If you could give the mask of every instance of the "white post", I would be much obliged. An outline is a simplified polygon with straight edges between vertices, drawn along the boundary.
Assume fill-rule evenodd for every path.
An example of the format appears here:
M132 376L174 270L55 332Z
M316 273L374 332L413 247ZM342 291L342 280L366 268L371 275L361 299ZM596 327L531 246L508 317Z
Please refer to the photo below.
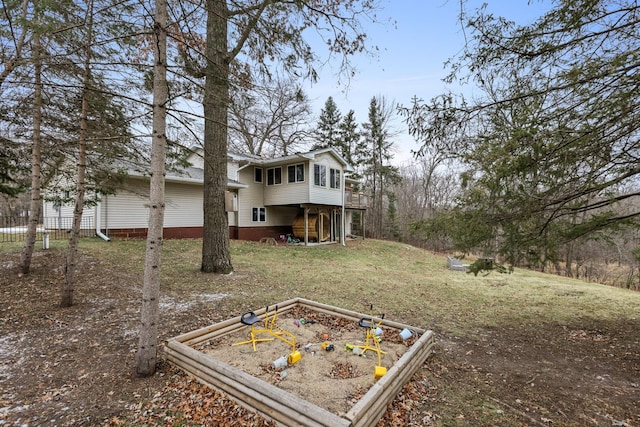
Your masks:
M345 230L346 224L345 211L345 207L346 187L345 189L346 181L346 174L343 168L341 180L342 192L342 203L340 217L341 215L340 238L341 244L346 247L346 234Z

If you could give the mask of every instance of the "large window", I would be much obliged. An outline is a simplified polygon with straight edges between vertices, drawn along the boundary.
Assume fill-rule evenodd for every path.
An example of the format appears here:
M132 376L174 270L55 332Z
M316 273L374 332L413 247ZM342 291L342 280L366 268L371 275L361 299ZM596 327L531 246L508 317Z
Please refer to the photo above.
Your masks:
M264 207L255 207L253 208L252 209L252 221L255 222L266 222L266 208Z
M341 186L340 181L340 170L336 169L330 169L330 187L336 189L340 189Z
M326 186L326 166L322 165L315 164L314 167L314 185L319 186Z
M254 181L257 183L262 183L263 181L263 169L258 167L255 167L254 170Z
M275 167L277 168L273 168L267 169L267 185L278 185L282 183L282 168L280 167Z
M304 182L304 164L295 164L297 165L292 165L288 166L288 183Z

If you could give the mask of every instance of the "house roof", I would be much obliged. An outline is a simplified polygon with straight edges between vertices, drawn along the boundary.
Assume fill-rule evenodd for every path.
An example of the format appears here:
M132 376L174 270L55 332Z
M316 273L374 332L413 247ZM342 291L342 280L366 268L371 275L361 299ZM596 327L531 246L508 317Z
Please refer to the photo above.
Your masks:
M314 160L319 154L330 153L343 165L346 172L352 172L354 170L338 152L334 147L328 147L303 153L300 152L290 155L280 157L265 159L257 155L229 152L228 154L229 158L244 164L253 164L261 166L266 166L282 164L297 160Z
M262 167L275 166L288 163L307 160L312 161L321 154L330 153L344 168L346 181L352 183L357 183L360 181L351 179L347 175L354 171L353 167L344 159L334 147L327 147L306 152L300 152L290 155L273 158L264 158L258 155L244 153L240 153L229 151L227 154L228 158L236 162L241 166L246 166L253 165ZM197 183L202 183L203 179L203 169L192 167L185 169L183 174L167 173L166 180L170 182ZM236 180L228 179L227 187L236 189L249 187L249 186ZM203 157L203 147L195 147L191 149L191 156Z
M202 185L204 178L204 170L199 168L189 167L180 172L172 171L167 171L165 177L165 181L169 182L189 184ZM236 189L243 188L248 188L248 185L244 184L232 179L227 179L227 188L232 188ZM148 178L148 175L134 171L129 171L128 175L133 178L143 179Z

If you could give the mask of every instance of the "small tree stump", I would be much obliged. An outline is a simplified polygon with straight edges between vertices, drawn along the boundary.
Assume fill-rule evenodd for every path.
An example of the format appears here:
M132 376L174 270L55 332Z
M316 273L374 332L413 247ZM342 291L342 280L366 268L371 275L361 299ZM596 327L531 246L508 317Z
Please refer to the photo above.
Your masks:
M264 244L272 246L276 246L277 244L276 240L274 238L270 237L262 237L259 242L262 244Z

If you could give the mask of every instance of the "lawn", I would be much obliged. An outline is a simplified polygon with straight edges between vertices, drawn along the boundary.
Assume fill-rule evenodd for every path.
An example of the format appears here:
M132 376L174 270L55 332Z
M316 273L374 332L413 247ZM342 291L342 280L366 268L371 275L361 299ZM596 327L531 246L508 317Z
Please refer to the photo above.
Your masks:
M603 425L640 425L640 293L519 269L512 274L473 275L447 269L446 257L399 243L367 239L349 241L347 246L271 246L250 242L232 241L233 275L219 276L200 273L201 240L171 240L164 243L161 291L161 336L166 338L297 296L356 311L367 312L371 304L388 318L435 331L438 338L437 350L389 408L382 425ZM18 277L16 268L20 247L16 244L0 244L0 262L3 267L0 354L5 362L0 365L0 423L38 425L55 419L57 425L136 425L197 425L185 397L201 396L201 406L209 407L207 424L229 408L209 392L163 364L158 375L150 379L130 378L135 352L145 241L82 239L82 256L74 307L64 310L57 307L58 290L63 278L65 242L53 241L49 251L37 250L31 275ZM235 413L238 424L248 415Z

